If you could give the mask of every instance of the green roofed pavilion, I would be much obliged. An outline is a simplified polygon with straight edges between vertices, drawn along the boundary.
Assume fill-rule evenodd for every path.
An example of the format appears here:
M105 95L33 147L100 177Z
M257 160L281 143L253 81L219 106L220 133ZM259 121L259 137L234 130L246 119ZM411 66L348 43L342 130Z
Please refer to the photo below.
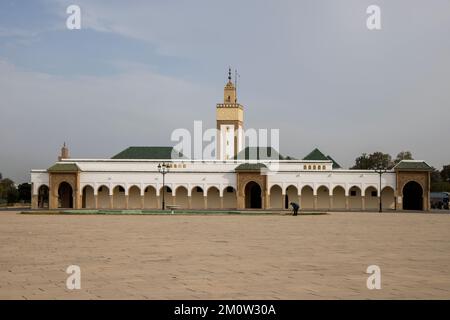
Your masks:
M395 170L416 171L432 171L432 167L428 165L425 161L417 160L401 160L394 168Z
M74 163L57 163L47 169L47 171L52 172L73 172L80 171L80 168Z
M267 169L267 166L261 163L244 163L242 164L241 164L235 168L235 171L258 171L262 170Z
M172 155L173 147L161 147L155 146L157 147L151 146L152 147L144 146L132 146L115 155L111 159L167 159L172 159ZM177 159L187 159L182 153L179 152L174 154L178 155Z
M241 150L238 154L234 159L243 160L284 160L284 157L275 149L271 147L246 147L245 149Z
M303 158L303 160L320 161L329 161L330 159L326 156L317 148L315 148L315 149L308 154L308 155Z

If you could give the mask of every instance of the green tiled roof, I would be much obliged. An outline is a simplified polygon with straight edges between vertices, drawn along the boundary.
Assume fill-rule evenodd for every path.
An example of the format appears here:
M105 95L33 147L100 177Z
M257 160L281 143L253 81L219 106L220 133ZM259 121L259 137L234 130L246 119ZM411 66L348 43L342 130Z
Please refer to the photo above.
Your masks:
M261 163L243 163L241 164L234 169L237 171L260 171L261 169L265 169L267 168L266 165L265 165Z
M303 158L303 160L311 160L315 161L320 160L330 160L329 158L322 153L319 149L315 148L315 149L308 154L308 155Z
M422 171L431 171L432 169L425 161L411 160L401 160L394 168L395 170L399 170Z
M340 169L341 167L332 157L328 155L327 158L333 162L332 168L335 169Z
M112 157L112 159L172 159L172 153L173 147L158 147L134 146L126 149ZM179 158L185 158L183 154L178 153Z
M80 170L78 166L74 163L57 163L55 164L49 168L48 169L47 171L56 172L71 172L78 171Z
M246 147L245 149L241 150L235 158L235 159L246 160L283 160L284 158L277 150L271 147Z

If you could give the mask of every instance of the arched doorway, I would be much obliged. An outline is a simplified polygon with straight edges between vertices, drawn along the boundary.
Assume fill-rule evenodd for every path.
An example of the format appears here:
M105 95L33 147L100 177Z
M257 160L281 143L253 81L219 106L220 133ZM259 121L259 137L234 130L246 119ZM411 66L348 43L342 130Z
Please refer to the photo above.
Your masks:
M270 208L275 209L281 209L283 208L285 204L284 201L281 187L277 185L273 185L270 189Z
M365 209L368 210L378 210L379 208L379 203L378 190L374 186L370 186L365 189L363 198L365 202Z
M345 190L343 186L335 186L333 190L333 208L330 209L341 210L345 210L346 208L346 199Z
M388 186L384 188L383 189L381 193L382 203L382 208L385 209L395 209L395 196L394 189Z
M176 188L175 193L175 205L177 205L181 207L179 208L185 209L189 208L189 204L188 191L185 186L180 186Z
M220 208L221 201L220 198L220 190L215 187L210 187L207 191L207 208L210 209L216 209Z
M261 209L262 207L262 203L261 188L258 183L251 181L246 185L245 190L245 208Z
M144 208L147 209L156 208L161 208L159 207L158 207L158 203L156 193L157 190L152 186L147 186L144 190Z
M38 190L38 208L49 208L49 189L47 185L41 185Z
M100 209L106 209L110 208L110 192L108 187L103 185L98 188L98 193L97 197L98 207Z
M131 187L130 186L128 193L128 209L140 209L142 208L141 199L141 191L139 187L135 185Z
M305 185L301 190L301 203L300 207L303 209L313 209L314 207L314 192L311 186Z
M123 186L119 185L113 188L113 208L116 209L126 209L126 200L125 189Z
M320 186L317 190L317 209L326 210L332 209L330 207L330 194L329 190L327 186Z
M62 182L59 186L58 191L58 208L73 208L73 192L72 188L70 184L66 182Z
M94 208L95 206L95 202L94 189L92 188L93 187L88 185L84 187L82 191L82 208Z
M361 190L358 186L354 186L349 189L349 209L352 210L362 210L362 194Z
M237 206L236 189L231 186L227 186L223 191L223 201L224 205L223 207L228 209L232 208L236 208Z
M403 188L403 209L406 210L423 210L423 190L420 184L414 181L409 181L411 182L406 183L404 187Z
M191 191L191 203L192 209L206 209L205 207L204 194L204 190L199 186L195 186Z
M296 186L290 185L286 190L285 205L285 209L289 209L291 201L292 202L299 204L299 201L298 190Z

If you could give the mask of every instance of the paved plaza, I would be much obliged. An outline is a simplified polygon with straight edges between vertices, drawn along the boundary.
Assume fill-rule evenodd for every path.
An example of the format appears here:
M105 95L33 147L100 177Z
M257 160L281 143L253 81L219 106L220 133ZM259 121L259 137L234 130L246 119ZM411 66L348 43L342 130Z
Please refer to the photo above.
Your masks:
M228 215L169 216L53 215L21 215L11 211L0 212L0 299L368 299L450 299L450 214L400 213L332 213L320 216L304 216L266 215L250 216ZM77 264L81 269L81 289L71 291L66 288L66 267ZM381 269L381 290L368 290L366 285L368 265L378 265Z

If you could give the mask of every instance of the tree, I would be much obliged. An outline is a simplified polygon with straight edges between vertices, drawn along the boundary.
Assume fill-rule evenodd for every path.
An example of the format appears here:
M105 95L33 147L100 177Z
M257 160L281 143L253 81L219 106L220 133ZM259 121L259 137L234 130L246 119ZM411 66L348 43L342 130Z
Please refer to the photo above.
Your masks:
M436 169L437 168L432 167L431 169L430 176L431 184L441 183L442 181L441 172Z
M383 169L387 169L392 168L393 165L391 155L380 152L375 152L369 155L364 153L359 157L355 159L355 165L350 169L362 169L366 170Z
M445 172L446 167L449 167L445 165L442 171L439 171L433 167L430 176L431 184L431 188L430 188L432 192L450 192L450 181L445 181L444 178L446 177Z
M412 153L409 151L400 151L402 152L398 153L396 159L394 161L394 165L398 164L400 161L405 160L413 160Z
M355 159L355 165L350 169L368 169L368 168L370 165L370 160L366 153L363 153L363 154Z
M31 201L31 184L29 183L23 183L19 185L17 189L18 191L18 197L20 201L29 202Z
M18 198L18 192L16 187L13 181L7 178L0 180L0 199L4 199L8 201L6 202L11 204L16 202Z
M442 180L446 182L450 182L450 163L449 165L445 165L440 173Z

